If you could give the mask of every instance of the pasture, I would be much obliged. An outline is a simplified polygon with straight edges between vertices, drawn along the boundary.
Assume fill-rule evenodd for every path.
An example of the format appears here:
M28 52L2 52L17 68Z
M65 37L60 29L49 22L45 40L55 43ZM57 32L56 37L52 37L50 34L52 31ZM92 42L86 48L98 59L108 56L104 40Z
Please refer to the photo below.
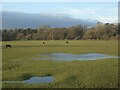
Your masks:
M54 41L44 41L45 43L43 46L43 41L7 41L2 43L2 70L2 80L5 81L16 81L25 80L33 76L53 76L55 79L55 81L51 83L32 84L18 83L4 83L3 81L3 88L54 88L117 88L118 86L118 59L116 58L105 59L88 61L81 60L65 61L42 60L36 60L36 59L40 54L45 53L65 53L76 54L95 53L99 53L117 56L118 54L118 41L112 40L105 41L101 40L74 40L69 42L69 44L66 44L66 40L56 40ZM7 44L11 44L13 48L6 48L5 45Z

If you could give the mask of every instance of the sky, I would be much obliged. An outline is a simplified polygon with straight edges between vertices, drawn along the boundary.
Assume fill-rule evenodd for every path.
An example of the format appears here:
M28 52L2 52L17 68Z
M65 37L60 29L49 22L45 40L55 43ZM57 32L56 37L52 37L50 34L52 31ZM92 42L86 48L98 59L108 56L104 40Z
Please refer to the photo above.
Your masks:
M45 15L50 15L54 16L54 15L59 17L60 16L66 16L78 19L84 19L97 20L101 22L108 23L106 22L110 23L114 23L118 22L118 3L116 2L3 2L2 5L2 10L5 11L21 12L28 13L39 13Z
M119 0L2 0L0 1L7 2L119 2Z

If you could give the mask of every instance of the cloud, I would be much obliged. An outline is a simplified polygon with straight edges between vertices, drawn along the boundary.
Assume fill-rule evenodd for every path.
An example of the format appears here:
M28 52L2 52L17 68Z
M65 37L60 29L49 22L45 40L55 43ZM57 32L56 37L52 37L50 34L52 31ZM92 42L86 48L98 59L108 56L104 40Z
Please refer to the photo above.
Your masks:
M63 13L64 15L64 13L74 18L80 18L78 19L83 18L83 19L92 18L90 16L96 14L95 13L95 10L97 9L85 8L80 9L70 8L65 8L64 11L60 12ZM92 15L90 15L90 14L91 14ZM89 15L89 18L88 16Z
M116 16L105 16L107 17L103 16L105 17L101 16L97 16L97 19L102 22L106 23L110 23L110 22L114 23L118 22L118 17Z
M78 9L72 8L64 8L64 10L58 13L69 15L68 16L78 19L82 19L97 20L105 23L106 22L113 23L117 23L118 19L117 10L117 8L112 7L114 8L108 8L104 9L103 7L99 8L92 7L90 8L76 8Z

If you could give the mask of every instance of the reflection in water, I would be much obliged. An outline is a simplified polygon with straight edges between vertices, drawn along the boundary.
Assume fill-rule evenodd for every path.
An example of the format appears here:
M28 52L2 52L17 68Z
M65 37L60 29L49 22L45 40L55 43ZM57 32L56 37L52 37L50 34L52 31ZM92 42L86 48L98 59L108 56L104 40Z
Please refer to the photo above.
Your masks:
M34 84L35 83L49 83L54 81L54 78L51 76L47 77L33 77L28 80L23 81L23 82L28 83Z
M49 54L42 54L40 58L37 60L94 60L108 58L120 58L120 57L107 55L103 54L96 53L82 54L72 54L58 53L53 53Z
M47 76L49 77L31 77L30 79L21 81L4 81L2 82L9 83L25 83L32 84L45 83L50 83L54 81L54 78L51 76Z

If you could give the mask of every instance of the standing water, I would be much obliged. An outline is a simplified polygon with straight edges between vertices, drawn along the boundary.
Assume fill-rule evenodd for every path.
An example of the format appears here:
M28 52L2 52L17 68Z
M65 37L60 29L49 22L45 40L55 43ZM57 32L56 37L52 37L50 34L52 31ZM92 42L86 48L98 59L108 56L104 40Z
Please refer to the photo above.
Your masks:
M81 54L73 54L59 53L52 53L48 54L41 54L39 59L38 57L38 60L63 60L67 61L72 60L95 60L109 58L120 58L120 57L116 56L112 56L103 54L95 53Z
M54 78L52 76L49 76L45 77L31 77L30 79L21 81L4 81L2 82L9 83L25 83L32 84L45 83L50 83L54 81Z

